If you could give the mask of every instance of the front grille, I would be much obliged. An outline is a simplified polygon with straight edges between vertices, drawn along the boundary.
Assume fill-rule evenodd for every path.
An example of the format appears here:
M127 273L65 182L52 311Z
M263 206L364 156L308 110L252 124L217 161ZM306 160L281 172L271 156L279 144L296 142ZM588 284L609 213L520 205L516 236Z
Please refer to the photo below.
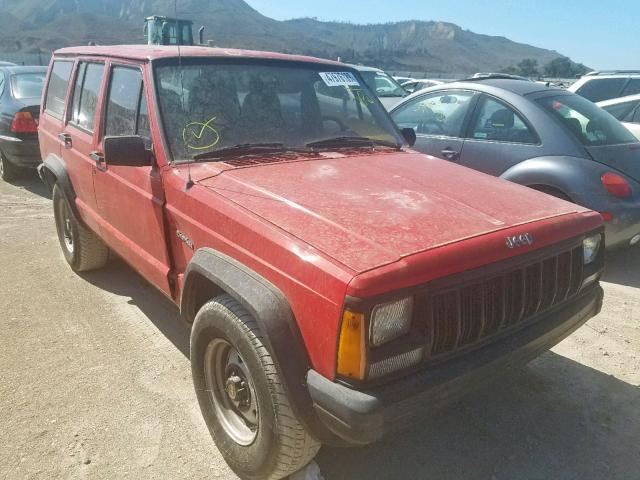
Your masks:
M582 282L583 254L581 245L558 254L506 271L491 275L484 279L451 286L417 296L418 311L427 312L426 325L431 350L427 357L445 356L479 343L483 343L511 328L524 324L535 316L577 295Z

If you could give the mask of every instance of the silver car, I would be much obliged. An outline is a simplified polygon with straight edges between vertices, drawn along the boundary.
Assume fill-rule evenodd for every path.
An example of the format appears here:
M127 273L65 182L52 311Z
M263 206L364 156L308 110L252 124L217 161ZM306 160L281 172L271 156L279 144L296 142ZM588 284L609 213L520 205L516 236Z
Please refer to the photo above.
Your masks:
M535 83L516 80L471 80L431 87L409 96L391 110L391 115L400 128L414 128L417 138L414 149L533 188L601 212L606 222L607 248L638 244L640 240L640 143L618 120L585 98L564 90Z

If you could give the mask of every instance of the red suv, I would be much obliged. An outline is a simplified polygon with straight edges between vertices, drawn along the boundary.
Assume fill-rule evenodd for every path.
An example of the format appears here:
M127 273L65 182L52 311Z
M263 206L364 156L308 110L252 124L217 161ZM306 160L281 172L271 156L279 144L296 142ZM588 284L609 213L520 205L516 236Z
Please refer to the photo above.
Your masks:
M120 46L68 48L55 52L49 70L38 135L44 159L39 175L52 189L56 224L64 257L76 272L102 267L114 251L178 306L185 321L192 323L191 354L193 380L203 416L218 447L230 466L243 478L281 478L307 464L322 443L345 445L365 444L432 411L434 407L509 367L523 364L558 342L600 311L603 293L598 283L603 266L601 215L576 205L410 150L411 134L399 131L356 70L343 64L299 56L199 47L176 47Z

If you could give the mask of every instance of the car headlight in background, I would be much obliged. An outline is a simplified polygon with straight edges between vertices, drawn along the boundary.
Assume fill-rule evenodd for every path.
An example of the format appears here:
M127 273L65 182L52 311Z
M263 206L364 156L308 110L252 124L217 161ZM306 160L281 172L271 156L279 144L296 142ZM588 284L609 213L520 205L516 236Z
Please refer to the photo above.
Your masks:
M602 241L602 234L598 234L585 238L583 241L583 249L584 265L588 265L594 262L597 257Z
M407 334L410 330L413 313L413 297L408 297L403 299L379 305L374 308L371 314L370 335L370 341L372 346L378 346L382 345Z

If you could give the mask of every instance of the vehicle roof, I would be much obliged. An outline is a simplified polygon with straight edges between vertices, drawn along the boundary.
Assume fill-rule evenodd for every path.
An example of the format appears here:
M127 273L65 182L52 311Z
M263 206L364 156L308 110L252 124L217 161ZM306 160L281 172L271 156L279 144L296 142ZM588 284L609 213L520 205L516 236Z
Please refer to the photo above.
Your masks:
M465 80L446 84L446 88L468 88L472 85L479 87L490 87L488 88L478 88L478 90L490 90L490 88L496 88L506 90L519 95L528 95L536 92L552 90L556 90L560 92L566 91L553 86L549 87L545 85L534 82L510 79L475 79L473 80ZM432 88L443 88L443 84Z
M1 70L13 75L13 74L28 73L46 73L48 66L0 66Z
M164 58L178 58L178 48L174 46L144 45L113 45L109 46L84 46L63 48L55 51L54 55L58 57L63 56L98 56L147 61ZM242 58L259 59L267 59L325 64L345 67L345 64L335 61L300 55L291 55L272 52L199 46L181 46L179 50L182 57Z
M635 94L633 95L625 96L602 101L595 103L599 106L607 106L634 101L640 101L640 94Z
M640 73L619 73L613 74L585 75L581 76L579 80L587 79L591 80L598 79L619 78L623 78L640 77Z

